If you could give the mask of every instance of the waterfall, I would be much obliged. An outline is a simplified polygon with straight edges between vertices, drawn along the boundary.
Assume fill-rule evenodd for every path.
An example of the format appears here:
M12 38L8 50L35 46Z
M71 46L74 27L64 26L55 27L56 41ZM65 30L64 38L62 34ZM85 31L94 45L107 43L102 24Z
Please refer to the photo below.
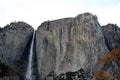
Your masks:
M35 31L34 31L32 39L31 48L30 46L30 51L29 60L27 68L26 77L25 76L26 80L33 80L32 77L32 62L33 50L34 43Z

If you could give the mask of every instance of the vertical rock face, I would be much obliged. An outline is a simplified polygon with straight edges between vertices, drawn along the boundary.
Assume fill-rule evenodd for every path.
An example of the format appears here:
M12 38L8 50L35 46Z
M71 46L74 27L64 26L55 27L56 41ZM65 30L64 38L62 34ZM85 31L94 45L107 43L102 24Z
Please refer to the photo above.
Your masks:
M8 65L8 66L12 66L15 64L13 63L20 60L22 56L26 46L31 37L33 32L33 28L29 25L23 22L15 22L11 23L11 24L4 27L5 28L0 29L0 61Z
M106 44L109 50L114 50L112 49L120 48L120 28L116 25L112 24L108 24L108 25L102 27L102 29L104 36Z
M103 68L100 68L105 70L103 71L105 71L112 76L113 79L119 80L120 78L119 73L120 75L120 68L119 70L120 66L120 58L118 54L120 54L120 49L119 51L120 47L120 29L117 25L113 24L108 24L102 27L102 31L104 35L105 41L108 48L111 52L108 54L113 54L113 53L117 55L111 55L115 58L114 59L110 64L109 62L109 65L104 64Z
M97 20L97 17L89 13L84 13L86 14L81 14L77 16L74 18L69 18L61 19L53 21L47 21L43 23L39 27L36 32L36 51L37 55L38 65L39 74L43 77L47 76L50 72L54 71L56 75L63 73L71 71L75 71L80 69L81 68L85 69L92 68L95 64L97 60L97 58L103 54L108 52L108 50L105 44L104 38L102 32L101 26L99 24Z

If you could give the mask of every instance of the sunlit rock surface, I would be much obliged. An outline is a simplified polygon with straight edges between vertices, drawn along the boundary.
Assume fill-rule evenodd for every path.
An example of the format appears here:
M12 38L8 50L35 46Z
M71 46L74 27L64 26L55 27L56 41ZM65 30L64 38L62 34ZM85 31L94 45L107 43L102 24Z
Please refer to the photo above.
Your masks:
M51 71L53 71L58 75L62 73L66 73L66 72L79 70L80 68L87 69L92 69L92 67L96 64L98 57L108 52L108 50L106 46L101 27L97 19L97 17L89 13L83 13L85 14L81 14L73 18L67 18L51 21L47 21L41 24L38 28L36 32L36 48L38 64L38 68L40 76L43 77L47 76Z

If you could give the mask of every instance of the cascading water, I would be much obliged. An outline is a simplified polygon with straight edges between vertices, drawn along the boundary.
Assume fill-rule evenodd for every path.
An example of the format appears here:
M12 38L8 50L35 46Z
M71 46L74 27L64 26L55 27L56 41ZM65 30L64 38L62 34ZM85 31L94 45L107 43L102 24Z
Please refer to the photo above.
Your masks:
M30 51L29 60L27 68L26 77L25 79L28 80L33 80L32 75L32 59L33 53L33 49L34 45L33 47L34 43L35 31L34 31L32 39L31 48L30 46Z

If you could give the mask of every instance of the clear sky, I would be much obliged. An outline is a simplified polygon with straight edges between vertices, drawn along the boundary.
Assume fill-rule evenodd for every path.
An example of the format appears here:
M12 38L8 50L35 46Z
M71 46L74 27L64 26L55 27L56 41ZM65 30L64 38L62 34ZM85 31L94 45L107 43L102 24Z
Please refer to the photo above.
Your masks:
M74 17L79 14L86 12L89 12L93 14L98 16L98 19L101 25L106 25L108 23L113 23L118 25L119 27L120 25L120 0L0 0L0 26L2 27L11 22L16 21L22 21L26 22L31 25L36 29L41 23L48 20L53 20L68 17Z

